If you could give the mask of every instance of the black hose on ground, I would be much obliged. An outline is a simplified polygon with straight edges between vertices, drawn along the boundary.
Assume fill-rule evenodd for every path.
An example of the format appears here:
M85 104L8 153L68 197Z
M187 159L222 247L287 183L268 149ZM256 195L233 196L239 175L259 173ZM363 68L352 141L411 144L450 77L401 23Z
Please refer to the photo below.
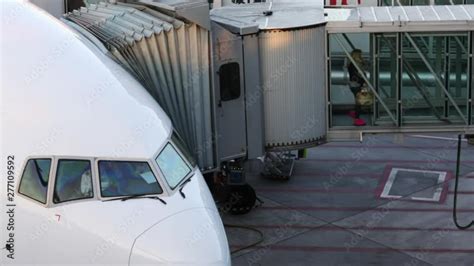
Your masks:
M462 137L461 133L458 137L457 158L456 166L455 183L454 193L453 214L453 220L457 228L461 230L465 230L473 226L474 226L474 220L472 220L469 224L465 225L461 225L458 223L457 214L457 201L458 189L458 185L460 170L461 151Z
M234 254L238 252L249 248L254 247L263 242L264 238L264 236L263 232L255 228L248 226L240 225L228 224L224 224L224 227L232 228L243 229L255 232L259 235L259 239L253 243L246 246L240 248L231 252L231 254Z

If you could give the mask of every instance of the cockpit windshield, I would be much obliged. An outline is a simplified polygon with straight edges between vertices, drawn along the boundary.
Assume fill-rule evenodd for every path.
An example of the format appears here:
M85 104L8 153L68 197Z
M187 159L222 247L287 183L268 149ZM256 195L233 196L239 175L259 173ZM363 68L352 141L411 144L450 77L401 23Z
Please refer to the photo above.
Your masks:
M144 162L116 161L105 161L103 160L98 163L99 168L100 188L102 197L114 197L136 195L161 194L163 191L159 184L148 163Z
M191 167L188 164L181 156L176 149L171 143L167 143L156 159L156 161L163 174L163 175L169 186L173 189L192 171Z

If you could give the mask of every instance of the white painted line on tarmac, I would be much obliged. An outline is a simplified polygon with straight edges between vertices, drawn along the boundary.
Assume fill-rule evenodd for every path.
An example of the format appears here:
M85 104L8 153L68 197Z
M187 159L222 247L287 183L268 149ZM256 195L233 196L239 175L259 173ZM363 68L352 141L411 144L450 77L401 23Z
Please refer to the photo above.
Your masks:
M398 199L402 197L403 196L395 195L390 195L390 191L395 180L396 176L398 170L394 170L398 168L392 168L389 177L386 182L383 190L380 196L380 197L385 198L389 198Z

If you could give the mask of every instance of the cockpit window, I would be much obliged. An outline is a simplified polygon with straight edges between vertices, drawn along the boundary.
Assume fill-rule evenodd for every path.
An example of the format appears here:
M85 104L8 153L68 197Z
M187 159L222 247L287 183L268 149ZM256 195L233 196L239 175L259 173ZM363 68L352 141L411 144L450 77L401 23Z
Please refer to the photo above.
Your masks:
M102 197L113 197L135 195L157 194L161 194L163 191L151 169L147 162L110 161L99 161L99 173L101 193Z
M30 159L27 163L24 170L20 183L19 189L19 193L44 204L46 203L49 177L51 165L51 159Z
M176 150L171 143L168 143L160 153L156 159L156 161L162 172L169 186L173 189L192 171L190 167Z
M92 181L91 166L91 162L88 160L75 160L63 159L58 161L53 198L53 203L59 203L69 201L89 198L93 197Z

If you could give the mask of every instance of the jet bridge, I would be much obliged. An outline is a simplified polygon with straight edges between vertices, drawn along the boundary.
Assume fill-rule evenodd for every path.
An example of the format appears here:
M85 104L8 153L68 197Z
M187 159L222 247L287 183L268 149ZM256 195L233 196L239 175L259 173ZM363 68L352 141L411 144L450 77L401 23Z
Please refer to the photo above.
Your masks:
M195 154L202 169L210 171L229 161L242 161L258 158L266 161L265 153L277 153L290 156L289 151L313 147L326 141L360 139L363 133L449 131L463 131L474 128L473 96L473 55L474 5L430 6L362 7L350 9L323 9L320 5L283 0L276 2L232 6L214 9L208 14L208 3L204 1L155 1L141 0L136 3L102 3L77 10L66 15L65 22L91 40L105 53L111 56L141 81L168 114L189 147ZM367 126L355 127L348 112L354 109L354 97L349 87L348 65L355 62L350 53L355 49L361 49L365 63L355 68L374 97L372 102L364 107L361 117L367 121Z
M451 6L407 6L385 7L362 7L351 9L326 9L327 18L326 33L327 76L328 140L345 140L361 138L363 133L403 132L418 131L461 131L474 128L473 96L473 55L474 5L453 5ZM361 117L367 122L367 126L357 127L352 125L352 118L346 114L354 108L354 97L349 88L349 78L348 67L351 62L356 66L357 71L363 78L367 88L373 95L373 104L364 106ZM355 49L361 49L365 64L356 64L350 53Z

